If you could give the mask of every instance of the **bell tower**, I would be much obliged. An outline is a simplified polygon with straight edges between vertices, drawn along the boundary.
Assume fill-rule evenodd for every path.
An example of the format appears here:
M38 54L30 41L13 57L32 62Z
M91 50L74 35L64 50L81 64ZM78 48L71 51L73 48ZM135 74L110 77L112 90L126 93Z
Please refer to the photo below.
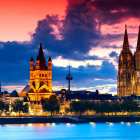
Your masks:
M46 62L43 51L42 43L40 41L40 45L38 54L36 59L36 63L34 66L34 62L33 58L31 58L30 63L30 92L28 94L29 100L34 102L34 101L41 102L44 98L44 100L48 98L53 94L55 93L52 93L52 60L50 56L49 56L48 60L48 64L46 64Z

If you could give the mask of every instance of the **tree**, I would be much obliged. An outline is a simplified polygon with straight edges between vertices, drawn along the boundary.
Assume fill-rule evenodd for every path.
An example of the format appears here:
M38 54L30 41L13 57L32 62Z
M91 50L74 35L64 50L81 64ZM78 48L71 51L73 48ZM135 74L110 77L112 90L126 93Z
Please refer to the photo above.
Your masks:
M96 113L101 113L101 116L103 114L103 110L102 105L101 103L96 103L95 105L95 109Z
M3 111L8 112L9 110L9 104L5 104L5 110Z
M109 115L109 112L112 112L112 108L111 103L105 102L103 103L96 103L95 105L95 109L96 113L101 113L101 115L104 113L108 113Z
M95 109L95 103L92 101L93 102L89 101L85 101L84 104L85 102L86 111L88 111L89 111L93 112ZM88 112L87 113L88 116Z
M112 111L111 104L107 102L101 104L102 111L109 114L109 112L111 112Z
M29 111L29 105L26 103L27 104L23 105L22 112L24 113L28 113Z
M51 117L52 116L54 112L59 112L60 107L59 102L55 95L54 95L50 96L50 97L48 101L44 103L43 108L44 111L47 111L51 113Z
M18 99L14 101L15 102L11 104L12 110L12 111L17 112L19 112L19 117L22 110L23 112L23 101L22 101Z
M118 114L116 113L121 111L121 105L117 102L113 103L112 104L112 112L115 112L115 115Z
M80 113L84 113L87 109L84 101L74 101L70 103L70 110L73 110L71 111L75 113L75 116L78 116L82 114Z
M121 105L121 110L124 112L131 112L138 111L139 107L138 109L138 103L134 101L129 99L128 101L128 99L126 100L125 98Z
M0 117L1 115L5 109L5 103L4 102L0 100Z

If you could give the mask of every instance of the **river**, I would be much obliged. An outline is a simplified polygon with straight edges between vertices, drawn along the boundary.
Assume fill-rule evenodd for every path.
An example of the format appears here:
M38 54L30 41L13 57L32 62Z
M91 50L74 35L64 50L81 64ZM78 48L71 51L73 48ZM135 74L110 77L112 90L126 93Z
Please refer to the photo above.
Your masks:
M0 128L0 139L3 140L94 140L121 140L140 140L140 123L125 123L121 122L123 123L98 123L78 124L68 124L70 123L64 124L54 124L56 123L48 124L50 123L44 124L38 124L10 125L1 125Z

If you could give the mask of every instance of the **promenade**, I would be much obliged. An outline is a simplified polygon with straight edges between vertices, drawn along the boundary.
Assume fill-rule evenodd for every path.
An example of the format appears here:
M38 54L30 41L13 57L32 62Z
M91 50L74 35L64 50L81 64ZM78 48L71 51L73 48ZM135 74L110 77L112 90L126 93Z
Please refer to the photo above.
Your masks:
M20 124L37 123L83 123L98 122L96 123L105 122L140 122L140 116L102 116L86 117L78 117L80 118L72 117L54 117L38 116L35 116L31 117L0 117L0 124Z

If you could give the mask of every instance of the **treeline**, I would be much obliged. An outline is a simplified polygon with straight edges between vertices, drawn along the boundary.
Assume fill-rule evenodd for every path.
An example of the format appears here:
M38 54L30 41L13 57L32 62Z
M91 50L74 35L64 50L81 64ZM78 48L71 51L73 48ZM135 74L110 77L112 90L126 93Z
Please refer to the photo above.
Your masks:
M69 112L73 113L77 116L79 116L86 112L91 111L91 112L100 113L102 115L106 113L108 114L110 113L117 115L118 112L122 112L122 114L126 112L130 112L129 113L140 111L140 109L137 102L136 102L132 100L124 100L124 101L120 103L116 102L114 102L108 103L110 102L97 103L90 101L74 101L70 103L70 107L66 109L67 114Z
M23 101L16 99L18 100L15 100L10 106L9 104L4 102L1 100L0 101L0 115L1 117L2 113L6 113L4 114L12 112L19 113L19 117L21 112L24 113L28 113L29 109L29 107L27 103L25 104L23 104Z
M121 103L117 102L106 102L96 103L92 101L72 101L69 106L69 108L65 108L65 114L63 115L69 114L73 114L76 116L84 115L88 115L88 112L90 112L102 115L104 115L106 112L109 116L110 112L113 115L117 115L118 112L120 112L123 114L126 112L130 113L135 112L140 112L140 108L138 105L138 103L132 100L130 100L126 99L128 100L123 100ZM11 104L10 105L5 103L1 100L0 101L0 117L4 112L5 114L13 112L18 113L19 117L21 114L22 113L28 113L29 111L29 105L26 103L25 105L24 102L20 100L16 100ZM51 116L56 114L60 115L60 103L56 96L50 96L50 98L42 103L43 105L43 112L51 113L50 114Z
M60 108L60 104L59 101L55 95L51 95L53 96L50 96L49 100L43 103L43 111L46 112L50 112L51 116L57 113L59 113Z
M18 99L16 100L10 104L6 103L1 100L0 101L0 117L4 112L6 116L9 113L18 113L15 115L23 115L23 113L29 113L29 105L26 103L25 105L24 102L21 100ZM51 114L51 116L55 114L58 114L60 109L60 105L59 101L56 96L52 95L47 101L43 101L42 103L43 107L42 105L43 112L46 112Z

